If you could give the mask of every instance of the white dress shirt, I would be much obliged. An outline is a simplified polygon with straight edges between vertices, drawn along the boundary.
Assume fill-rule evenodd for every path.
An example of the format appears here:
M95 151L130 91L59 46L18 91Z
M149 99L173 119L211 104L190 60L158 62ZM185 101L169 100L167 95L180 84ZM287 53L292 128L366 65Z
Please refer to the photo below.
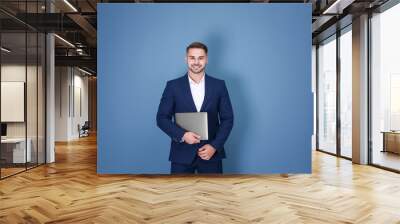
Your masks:
M203 75L203 76L199 83L197 83L191 79L189 75L188 76L191 92L197 111L198 112L200 112L204 99L205 93L205 75Z
M190 85L190 88L193 100L194 101L197 112L200 112L204 99L205 93L205 73L199 83L197 83L191 79L189 75L188 76L189 81ZM184 138L182 136L181 142L180 140L181 143L184 142Z

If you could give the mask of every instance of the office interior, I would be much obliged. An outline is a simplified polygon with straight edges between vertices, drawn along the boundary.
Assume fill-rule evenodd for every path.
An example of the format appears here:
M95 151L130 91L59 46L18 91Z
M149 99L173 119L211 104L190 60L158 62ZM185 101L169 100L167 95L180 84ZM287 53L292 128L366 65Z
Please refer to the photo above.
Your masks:
M97 5L89 2L78 9L88 12L87 16L62 14L78 12L64 1L7 1L0 2L1 74L1 116L0 175L1 179L20 173L41 165L55 162L54 143L59 142L65 142L75 140L88 134L88 132L96 133L96 36L95 27L96 15L92 7ZM83 24L87 25L86 30L82 29Z
M178 1L136 0L127 1L73 0L1 0L0 5L0 38L1 54L0 59L1 107L0 183L5 185L14 178L22 176L28 178L34 170L49 166L57 165L59 155L64 157L79 152L79 144L64 151L60 151L64 146L90 138L96 142L97 123L96 118L97 73L96 58L97 24L96 11L97 3L111 3L152 4L174 2ZM327 155L339 161L324 168L334 170L340 161L348 161L353 164L348 169L354 169L360 165L374 168L372 172L400 173L400 65L398 61L400 49L400 30L400 3L395 0L368 0L364 1L350 0L290 0L249 1L238 1L252 4L297 3L306 3L312 5L312 60L312 90L314 97L314 133L311 140L314 160L315 155Z

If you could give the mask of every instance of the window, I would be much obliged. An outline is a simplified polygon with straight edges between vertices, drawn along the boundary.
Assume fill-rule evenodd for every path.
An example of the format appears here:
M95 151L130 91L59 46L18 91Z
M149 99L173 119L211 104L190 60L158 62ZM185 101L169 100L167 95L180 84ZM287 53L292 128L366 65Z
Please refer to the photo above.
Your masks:
M336 83L336 36L334 35L318 46L318 93L318 149L332 153L336 153Z
M352 37L351 26L349 26L341 31L340 42L340 145L340 154L345 157L352 158Z
M400 33L398 27L400 19L400 3L387 10L378 14L374 14L371 20L371 101L371 135L372 145L371 158L373 164L393 169L400 170L400 75L400 65L399 61L400 43Z

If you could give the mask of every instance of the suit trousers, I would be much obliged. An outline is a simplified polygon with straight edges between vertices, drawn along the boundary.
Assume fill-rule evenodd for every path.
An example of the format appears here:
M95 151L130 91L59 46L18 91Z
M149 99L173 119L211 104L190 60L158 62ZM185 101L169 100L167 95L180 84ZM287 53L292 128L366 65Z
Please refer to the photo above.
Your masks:
M223 173L222 164L222 160L214 161L210 161L201 159L197 154L196 156L192 163L190 164L183 164L172 162L171 165L171 174L194 174L197 170L197 173L202 174L202 173L207 174L221 174Z

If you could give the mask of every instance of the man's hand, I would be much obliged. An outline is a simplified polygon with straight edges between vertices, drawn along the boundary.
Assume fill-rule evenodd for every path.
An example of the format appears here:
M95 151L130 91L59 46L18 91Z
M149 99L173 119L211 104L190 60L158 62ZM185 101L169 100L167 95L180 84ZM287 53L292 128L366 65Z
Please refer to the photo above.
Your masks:
M199 157L200 157L204 160L208 160L215 154L216 150L214 147L209 144L207 144L198 149L198 153Z
M193 144L200 143L200 140L201 136L196 134L192 132L186 132L183 137L184 142L186 142L188 144Z

